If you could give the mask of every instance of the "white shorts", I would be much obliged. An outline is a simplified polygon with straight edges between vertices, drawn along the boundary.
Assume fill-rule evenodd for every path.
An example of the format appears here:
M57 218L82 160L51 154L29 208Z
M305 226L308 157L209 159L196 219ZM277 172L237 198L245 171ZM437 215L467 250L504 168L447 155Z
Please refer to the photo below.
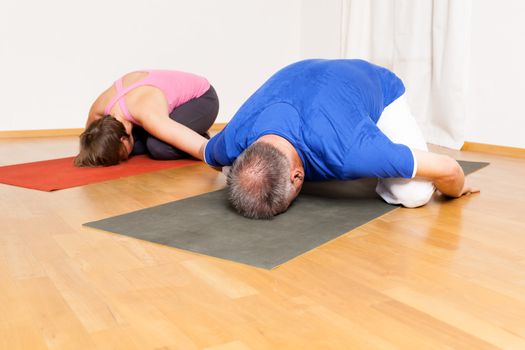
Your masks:
M424 139L423 135L410 111L405 95L404 94L385 108L377 123L378 128L393 142L406 145L412 150L416 150L428 151L427 145ZM431 198L435 188L431 181L423 179L389 178L379 179L376 187L376 191L387 203L394 204L400 204L406 207L418 207L426 204ZM414 167L413 178L417 169L417 163L414 156Z

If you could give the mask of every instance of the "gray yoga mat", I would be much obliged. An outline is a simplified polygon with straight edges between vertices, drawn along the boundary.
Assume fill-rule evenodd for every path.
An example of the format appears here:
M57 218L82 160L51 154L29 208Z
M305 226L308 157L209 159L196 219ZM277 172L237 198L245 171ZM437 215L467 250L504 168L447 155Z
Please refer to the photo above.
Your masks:
M225 189L105 219L84 224L90 227L121 234L144 240L267 269L271 269L390 211L397 208L382 201L375 192L376 179L363 179L355 181L339 181L319 183L305 183L300 195L287 212L270 220L253 220L242 217L233 210L227 202ZM488 163L459 161L466 174L488 165Z

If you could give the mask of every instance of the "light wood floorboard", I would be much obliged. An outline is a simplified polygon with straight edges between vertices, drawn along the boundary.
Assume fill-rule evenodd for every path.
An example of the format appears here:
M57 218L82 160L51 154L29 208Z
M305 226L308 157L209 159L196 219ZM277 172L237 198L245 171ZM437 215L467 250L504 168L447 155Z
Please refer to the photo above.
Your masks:
M434 147L436 151L451 154L460 159L492 162L490 166L469 177L483 192L456 200L446 200L436 195L429 205L418 209L397 209L289 262L274 270L268 271L83 227L82 223L156 205L222 188L225 182L222 174L201 165L163 171L49 193L0 184L0 349L212 349L216 350L269 349L525 349L525 159L470 152L457 152ZM0 140L0 165L4 165L73 155L78 147L76 137Z

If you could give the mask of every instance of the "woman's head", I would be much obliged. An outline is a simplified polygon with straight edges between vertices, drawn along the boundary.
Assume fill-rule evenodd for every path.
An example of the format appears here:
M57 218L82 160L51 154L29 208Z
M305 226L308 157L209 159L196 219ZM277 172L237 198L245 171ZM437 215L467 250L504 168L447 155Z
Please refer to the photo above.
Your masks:
M127 159L133 147L133 139L127 132L123 124L112 116L106 115L90 124L80 136L80 152L76 157L74 162L77 167L85 167L108 166L117 164Z

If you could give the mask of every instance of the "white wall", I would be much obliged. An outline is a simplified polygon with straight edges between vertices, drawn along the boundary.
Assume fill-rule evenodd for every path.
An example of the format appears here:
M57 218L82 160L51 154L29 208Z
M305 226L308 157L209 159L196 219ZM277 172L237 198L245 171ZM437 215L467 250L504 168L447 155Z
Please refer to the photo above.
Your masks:
M0 5L0 130L24 130L83 127L88 108L96 96L114 80L127 71L146 68L170 68L191 71L208 77L217 90L221 101L219 122L228 121L245 99L277 69L300 58L321 57L339 58L341 46L341 0L249 0L205 0L195 1L173 0L154 0L148 3L140 0L100 0L84 1L50 0L45 2L34 0L1 0ZM521 18L525 10L525 2L521 0L475 0L472 5L472 46L467 141L525 148L525 120L520 103L525 93L525 47L522 43L525 36L525 22Z
M0 130L27 130L83 127L89 107L98 94L122 74L135 69L158 68L185 70L206 76L218 91L221 105L218 121L227 121L244 101L269 75L282 66L299 58L300 46L300 0L281 1L277 0L204 0L196 1L174 0L102 0L80 1L56 0L1 0L0 5Z
M466 139L469 141L507 146L525 148L525 110L523 106L525 99L525 22L523 18L525 11L525 1L521 0L475 0L472 5L471 65L469 87L469 108Z
M301 54L301 58L340 58L341 50L341 20L342 0L330 0L326 1L314 0L302 0L301 13L301 29L300 33L301 37L300 46Z

